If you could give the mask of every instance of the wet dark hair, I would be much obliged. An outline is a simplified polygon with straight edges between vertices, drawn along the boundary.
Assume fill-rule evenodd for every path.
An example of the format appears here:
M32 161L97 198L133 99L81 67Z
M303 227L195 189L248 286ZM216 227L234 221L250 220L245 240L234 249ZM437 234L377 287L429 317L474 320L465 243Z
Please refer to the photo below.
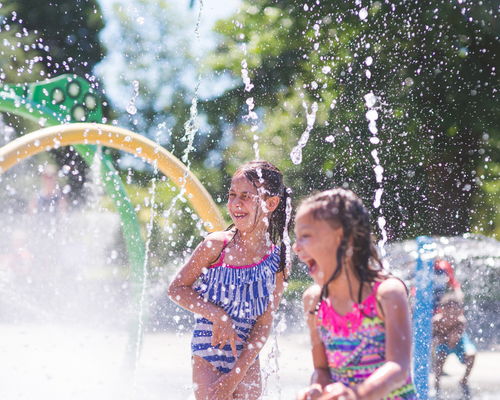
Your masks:
M268 161L260 160L249 162L239 167L233 176L244 175L253 185L259 194L262 193L265 199L278 195L280 201L277 207L271 214L269 218L268 232L271 241L276 245L280 245L280 262L278 272L283 272L286 279L286 248L284 240L285 229L288 233L290 229L290 224L287 225L286 217L286 210L287 200L290 196L290 190L284 186L283 175L279 169ZM229 230L233 228L235 224L232 224L226 229ZM223 247L222 252L229 243Z
M314 194L303 201L300 207L308 207L312 217L316 220L327 222L333 229L343 228L343 235L337 253L337 267L333 274L323 287L321 293L320 302L328 296L328 284L340 276L342 269L342 261L347 258L347 250L352 247L352 260L355 274L360 282L360 287L358 299L359 304L362 299L362 289L365 282L371 283L379 279L383 279L381 272L383 267L375 246L372 241L369 214L362 202L352 191L340 188L336 188ZM350 281L348 287L351 291Z

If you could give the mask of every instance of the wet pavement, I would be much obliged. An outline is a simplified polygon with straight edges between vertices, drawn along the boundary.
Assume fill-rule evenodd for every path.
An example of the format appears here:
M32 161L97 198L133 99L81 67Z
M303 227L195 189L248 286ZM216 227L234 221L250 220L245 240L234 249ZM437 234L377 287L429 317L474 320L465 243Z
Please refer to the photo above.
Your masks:
M194 400L191 388L190 346L190 332L180 335L173 333L149 333L145 335L141 354L136 369L128 370L125 365L126 332L97 330L67 325L0 325L0 374L1 378L0 399L75 400L85 399L100 400L118 399L123 400ZM312 370L312 362L307 333L286 333L278 339L278 347L273 347L275 340L273 335L261 353L261 366L265 374L273 371L268 379L264 399L294 399L296 391L308 384ZM500 351L490 352L479 352L470 379L473 398L479 400L500 400ZM462 398L457 384L465 369L453 354L448 359L444 367L446 374L442 381L443 399L458 400ZM271 354L279 351L278 369Z

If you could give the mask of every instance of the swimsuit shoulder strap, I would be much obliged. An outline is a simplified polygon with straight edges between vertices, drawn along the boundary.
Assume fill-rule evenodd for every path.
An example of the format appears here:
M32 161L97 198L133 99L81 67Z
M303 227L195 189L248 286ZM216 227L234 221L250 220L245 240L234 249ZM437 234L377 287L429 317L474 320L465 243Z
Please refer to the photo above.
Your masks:
M210 266L209 268L214 268L222 265L224 261L225 250L227 243L227 239L224 239L223 246L221 251L220 258L219 262Z
M225 253L227 242L227 238L225 238L223 244L223 246L221 252L220 259L220 263L222 264L224 260Z

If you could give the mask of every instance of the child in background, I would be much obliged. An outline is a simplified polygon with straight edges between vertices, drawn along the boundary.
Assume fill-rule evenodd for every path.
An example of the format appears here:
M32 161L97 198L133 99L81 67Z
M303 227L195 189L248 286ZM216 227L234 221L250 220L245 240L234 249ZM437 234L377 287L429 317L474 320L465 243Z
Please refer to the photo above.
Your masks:
M296 241L293 246L294 251L302 261L306 263L316 284L307 289L303 296L304 305L311 337L314 368L310 386L298 393L297 400L320 399L354 400L359 399L417 399L417 394L411 379L410 370L412 343L410 318L406 287L401 281L381 273L382 265L371 239L369 216L360 199L351 190L333 189L310 196L302 203L295 217Z
M468 378L472 369L477 350L466 334L464 335L467 324L462 303L454 293L448 293L442 297L440 305L441 310L432 318L433 328L433 335L435 343L435 378L436 398L439 399L440 395L440 381L443 374L443 366L446 359L451 353L455 353L462 364L466 365L466 370L464 376L460 382L460 387L465 399L471 399L470 389L468 385Z
M262 391L260 366L258 356L270 333L273 316L277 309L283 292L286 275L284 244L280 248L277 243L282 244L286 221L286 203L287 191L283 183L282 173L273 165L264 161L254 161L241 166L233 176L229 190L228 209L233 223L226 231L209 234L196 249L187 263L176 275L169 288L169 296L181 306L196 314L196 322L192 342L193 384L197 400L258 399Z

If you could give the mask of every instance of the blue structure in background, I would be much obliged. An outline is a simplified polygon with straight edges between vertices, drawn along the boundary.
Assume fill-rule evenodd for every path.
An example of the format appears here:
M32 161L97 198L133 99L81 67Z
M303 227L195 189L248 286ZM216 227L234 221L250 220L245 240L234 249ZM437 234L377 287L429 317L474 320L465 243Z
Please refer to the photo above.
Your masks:
M415 294L413 316L413 338L414 342L413 359L413 372L414 381L420 399L425 400L429 399L429 375L431 371L432 326L431 321L433 310L433 273L436 245L431 237L424 236L416 237L418 256L416 262L415 285L416 292Z

